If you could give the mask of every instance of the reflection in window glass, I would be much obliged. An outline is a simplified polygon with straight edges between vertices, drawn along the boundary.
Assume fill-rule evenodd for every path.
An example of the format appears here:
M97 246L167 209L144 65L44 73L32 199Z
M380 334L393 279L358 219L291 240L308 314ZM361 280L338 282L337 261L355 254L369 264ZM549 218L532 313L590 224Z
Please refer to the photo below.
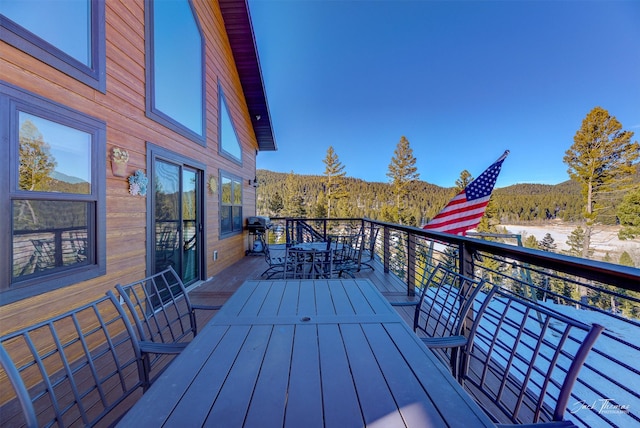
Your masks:
M91 13L89 1L67 0L34 0L6 1L2 0L0 4L0 13L35 35L59 49L88 67L92 67L91 60Z
M19 169L19 189L29 191L58 192L80 194L91 194L91 147L92 135L88 133L72 128L23 112L19 112L19 156L20 160Z
M23 278L57 268L72 267L92 263L94 259L92 245L88 245L88 235L89 213L92 204L87 202L39 200L16 200L12 202L13 230L12 244L13 258L12 275L14 279Z
M232 186L231 182L232 183L231 179L228 178L223 176L221 180L222 186L222 190L221 195L222 199L222 203L227 205L231 204L232 199L231 196Z
M242 219L242 183L240 179L227 177L223 174L221 177L221 205L220 209L221 227L221 234L225 234L239 232L243 230Z
M204 135L203 124L203 77L202 38L194 15L188 0L174 0L170 1L157 1L153 3L153 65L152 69L154 86L154 108L163 113L173 120L200 136Z
M234 200L234 205L242 205L242 197L241 186L241 182L237 180L233 180Z
M229 112L222 89L219 90L220 102L220 138L222 151L230 155L238 160L241 160L241 146L238 140L234 125Z

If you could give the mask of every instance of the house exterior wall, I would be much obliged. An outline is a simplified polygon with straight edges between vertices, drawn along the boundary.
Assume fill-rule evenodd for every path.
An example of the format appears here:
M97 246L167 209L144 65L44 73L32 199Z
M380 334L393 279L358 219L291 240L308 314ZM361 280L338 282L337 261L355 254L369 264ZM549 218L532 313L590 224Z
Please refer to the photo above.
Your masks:
M147 204L145 198L129 194L128 179L112 175L110 153L115 146L129 151L128 176L138 169L147 170L147 148L149 143L205 165L204 228L205 232L203 278L209 278L244 256L247 245L246 232L220 238L219 209L219 191L208 193L206 185L211 174L218 179L220 170L242 178L243 218L255 214L255 189L246 183L255 176L257 143L220 9L217 1L194 0L192 4L197 13L205 44L206 120L206 148L148 118L145 113L145 2L141 0L106 0L105 14L106 54L106 93L95 89L0 40L0 80L46 99L106 122L106 274L54 290L6 304L0 296L0 335L16 330L102 296L117 283L128 283L147 275ZM242 150L242 165L220 155L218 148L218 84L222 87ZM218 251L218 261L213 261L213 251Z

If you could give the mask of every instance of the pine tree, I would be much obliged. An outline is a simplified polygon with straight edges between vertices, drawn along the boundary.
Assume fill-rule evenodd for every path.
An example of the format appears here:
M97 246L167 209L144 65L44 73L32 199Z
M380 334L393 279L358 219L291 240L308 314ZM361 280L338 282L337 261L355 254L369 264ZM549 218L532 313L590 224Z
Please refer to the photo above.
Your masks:
M632 259L630 255L627 251L624 251L621 255L619 260L619 264L625 266L635 267Z
M284 207L284 203L282 197L279 192L276 191L269 201L268 205L269 209L270 215L277 217L279 216Z
M633 163L640 155L640 145L637 141L632 143L633 132L622 130L622 125L606 110L600 107L596 107L591 110L583 121L581 127L574 136L574 143L566 152L563 160L568 166L568 172L571 178L581 184L584 204L584 218L586 226L581 255L584 259L588 257L592 225L600 213L605 207L610 206L607 202L613 194L628 186L635 170Z
M622 227L618 234L619 238L623 240L628 239L633 239L640 236L640 186L636 186L638 187L625 195L622 202L617 209L617 215Z
M575 256L579 256L582 254L585 237L585 232L582 227L578 226L578 227L574 229L568 237L566 243L569 247L568 254Z
M539 249L539 245L537 240L535 236L533 235L529 235L524 241L523 243L524 247L529 248L535 249Z
M286 179L284 189L285 193L283 199L284 203L284 207L283 211L285 216L297 218L304 217L306 214L306 210L304 204L304 199L301 194L299 194L296 177L292 170Z
M543 238L538 244L539 248L544 251L551 252L553 252L557 247L552 236L551 237L550 233L546 233L546 234Z
M460 177L456 180L455 185L456 185L455 192L457 194L461 192L464 189L473 181L473 177L469 171L465 169L460 173Z
M409 142L404 135L402 136L394 152L388 171L386 175L390 178L392 183L393 193L396 199L396 206L398 210L398 218L403 218L402 212L404 208L404 198L408 192L408 185L413 182L419 179L419 174L415 165L417 160L414 156Z
M323 163L326 165L324 173L324 188L326 197L327 213L327 217L330 218L332 213L332 208L336 206L337 201L348 196L348 194L344 182L344 178L346 174L345 167L340 161L332 146L329 146L325 159L323 159Z

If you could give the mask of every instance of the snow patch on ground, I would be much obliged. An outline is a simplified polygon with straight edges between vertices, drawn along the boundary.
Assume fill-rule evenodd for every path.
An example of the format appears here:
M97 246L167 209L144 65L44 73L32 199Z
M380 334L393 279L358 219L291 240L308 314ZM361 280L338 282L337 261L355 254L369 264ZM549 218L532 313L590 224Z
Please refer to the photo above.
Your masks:
M594 252L593 258L597 260L603 259L608 252L613 263L618 262L620 256L625 250L629 253L634 261L636 267L640 266L640 239L628 240L620 240L617 235L620 228L619 226L595 226L591 239L591 246ZM551 223L541 225L501 225L498 227L505 227L509 233L517 234L521 234L523 243L528 236L534 235L538 241L541 241L548 232L557 246L556 251L560 252L570 249L566 242L570 234L578 225L563 223Z

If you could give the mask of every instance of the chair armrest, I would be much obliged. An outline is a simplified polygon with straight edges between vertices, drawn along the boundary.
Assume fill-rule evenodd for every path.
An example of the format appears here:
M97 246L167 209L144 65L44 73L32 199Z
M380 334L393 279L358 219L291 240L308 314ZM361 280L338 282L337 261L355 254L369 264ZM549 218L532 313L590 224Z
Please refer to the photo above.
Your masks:
M189 344L184 342L172 343L158 343L147 341L140 341L139 344L141 352L145 353L164 354L178 354Z
M460 335L455 336L442 337L430 338L421 338L422 342L429 348L455 348L463 346L467 343L467 337Z
M413 302L390 302L391 306L396 306L400 307L405 306L418 306L416 305L420 302L415 301Z
M194 310L220 310L222 307L222 305L213 306L209 305L191 304L193 305L191 305Z

